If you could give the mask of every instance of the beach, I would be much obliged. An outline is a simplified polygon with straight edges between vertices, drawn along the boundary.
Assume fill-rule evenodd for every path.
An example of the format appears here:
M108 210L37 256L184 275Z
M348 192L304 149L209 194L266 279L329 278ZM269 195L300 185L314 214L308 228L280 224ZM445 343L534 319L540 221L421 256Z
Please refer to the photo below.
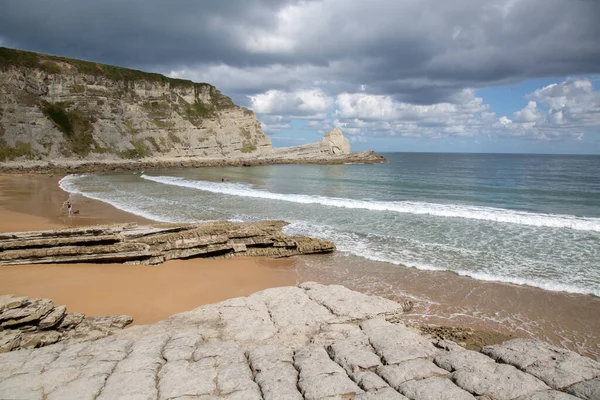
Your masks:
M536 338L571 349L593 358L598 358L600 331L600 300L595 296L544 290L530 286L474 279L448 271L430 271L413 268L403 268L358 257L346 252L337 252L331 255L304 256L277 260L243 258L222 260L195 259L171 261L159 266L133 266L117 264L85 264L13 266L0 268L0 294L11 293L24 296L50 298L57 304L66 304L70 312L82 312L89 316L113 314L126 314L134 317L134 324L150 324L177 313L230 298L247 295L266 288L295 285L299 282L314 281L326 284L341 284L351 289L400 301L412 299L415 304L414 310L403 317L404 322L416 326L435 325L461 327L481 332L496 332L503 338L514 337ZM2 231L20 231L112 223L152 224L152 220L120 210L106 203L63 191L58 184L61 177L40 175L1 175L0 180ZM69 217L61 206L68 198L79 213Z
M240 258L220 260L193 259L187 260L173 260L158 266L137 266L118 264L61 264L6 266L0 267L0 294L13 294L22 296L48 298L59 304L67 305L69 312L82 312L89 316L100 316L112 314L125 314L134 317L133 325L154 323L177 313L193 309L199 306L249 294L271 287L295 285L297 278L293 265L294 259L275 260ZM148 224L152 221L124 212L104 203L64 192L58 186L59 177L40 175L0 175L0 232L55 229L78 226L114 223L129 223ZM69 217L62 205L69 198L74 208L78 213Z

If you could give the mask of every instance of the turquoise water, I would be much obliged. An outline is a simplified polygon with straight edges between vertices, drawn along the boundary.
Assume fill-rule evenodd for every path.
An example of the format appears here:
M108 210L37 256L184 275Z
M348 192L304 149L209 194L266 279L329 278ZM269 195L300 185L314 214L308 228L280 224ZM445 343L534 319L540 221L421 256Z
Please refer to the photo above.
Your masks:
M480 280L493 280L533 286L549 290L600 295L600 156L494 155L391 153L385 155L390 163L374 165L289 165L152 170L131 173L67 176L61 182L62 189L109 203L121 209L158 221L189 222L223 219L237 220L282 219L289 222L288 233L316 236L334 241L340 250L355 257L428 270L448 270Z

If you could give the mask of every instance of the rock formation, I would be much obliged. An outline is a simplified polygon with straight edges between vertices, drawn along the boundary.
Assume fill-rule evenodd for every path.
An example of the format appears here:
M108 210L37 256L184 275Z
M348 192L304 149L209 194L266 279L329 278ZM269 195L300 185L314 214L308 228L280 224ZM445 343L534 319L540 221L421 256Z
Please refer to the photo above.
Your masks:
M221 258L225 257L242 256L285 257L302 254L325 253L335 251L335 245L329 241L301 236L287 236L280 231L287 223L283 221L267 221L240 223L218 221L198 224L160 224L153 226L140 226L133 224L69 228L45 231L0 233L0 265L77 262L126 262L132 264L159 264L171 259L199 257Z
M338 128L336 128L325 134L321 142L285 148L277 148L273 149L273 157L278 158L299 160L304 159L318 158L325 159L333 156L333 158L348 155L351 153L349 140L343 136L342 131Z
M333 156L338 162L350 153L349 144L339 130L326 135L322 142L287 150L273 149L269 137L263 133L260 123L252 111L236 105L212 85L171 78L165 76L90 62L4 48L0 47L0 163L0 170L11 171L15 169L79 165L88 163L134 165L138 159L158 166L179 161L199 163L203 165L247 163L288 162L325 162ZM369 153L355 153L352 157L367 162L382 162L383 158L375 158Z
M128 328L102 339L74 344L63 342L39 349L15 351L0 355L0 398L61 400L76 399L275 399L354 399L441 400L482 399L541 400L600 399L600 363L572 352L529 339L517 339L484 348L481 352L464 349L452 341L432 339L399 322L388 322L402 318L402 306L392 301L351 291L341 286L326 286L308 282L295 287L267 289L244 298L237 298L185 312L153 325Z
M81 341L96 339L107 336L123 328L132 322L134 318L124 315L113 315L102 317L91 317L87 318L81 313L66 313L66 306L55 306L53 301L48 299L31 299L27 297L19 297L12 295L0 295L0 353L16 350L41 347L56 343L62 340Z

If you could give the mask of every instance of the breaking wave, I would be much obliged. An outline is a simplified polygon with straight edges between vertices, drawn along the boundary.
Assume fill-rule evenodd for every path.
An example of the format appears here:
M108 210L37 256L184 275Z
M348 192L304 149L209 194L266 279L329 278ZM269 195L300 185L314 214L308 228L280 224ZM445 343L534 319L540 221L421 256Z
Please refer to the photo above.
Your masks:
M255 189L251 185L238 183L187 180L179 177L141 175L141 178L161 184L183 187L219 194L252 198L292 202L300 204L316 204L331 207L357 209L437 216L441 217L462 218L541 227L562 228L568 228L576 230L600 232L600 218L587 218L568 215L536 213L498 208L477 206L450 204L439 204L423 202L405 201L379 201L297 194L276 193Z

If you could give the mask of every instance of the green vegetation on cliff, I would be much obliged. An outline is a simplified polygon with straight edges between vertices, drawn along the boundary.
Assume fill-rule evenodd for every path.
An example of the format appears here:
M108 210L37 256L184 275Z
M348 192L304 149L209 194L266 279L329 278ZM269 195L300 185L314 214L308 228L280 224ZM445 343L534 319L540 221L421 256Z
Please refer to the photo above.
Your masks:
M17 158L22 157L31 158L32 154L31 147L29 143L17 142L15 147L11 147L7 145L4 139L0 138L0 162Z
M70 145L70 149L65 149L66 153L72 152L80 156L86 156L97 147L92 135L93 125L95 119L91 116L77 109L67 110L73 104L65 102L52 103L42 102L42 111L48 118L52 120L57 127L66 137Z
M149 82L167 84L172 88L183 87L194 87L197 93L209 86L212 104L217 110L234 106L233 102L228 97L223 95L213 86L206 83L198 83L188 80L167 77L161 74L147 72L99 63L26 51L0 47L0 70L6 70L12 67L19 67L43 70L48 73L53 74L68 73L61 67L61 63L71 65L81 74L107 78L116 81L122 81L126 83L125 88L129 87L129 82Z
M138 159L146 157L152 154L150 150L146 146L143 140L134 140L130 142L133 147L133 149L122 151L119 154L120 157L126 159Z

